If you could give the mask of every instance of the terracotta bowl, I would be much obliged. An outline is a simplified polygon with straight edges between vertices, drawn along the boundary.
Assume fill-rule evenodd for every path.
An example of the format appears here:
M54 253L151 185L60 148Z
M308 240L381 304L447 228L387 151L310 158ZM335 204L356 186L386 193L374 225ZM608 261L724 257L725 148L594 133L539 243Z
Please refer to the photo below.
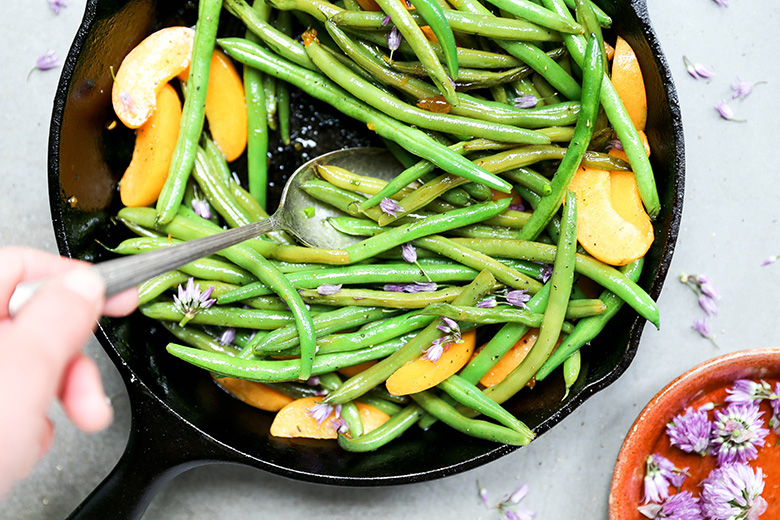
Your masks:
M689 407L697 408L707 403L723 403L729 387L738 379L765 380L773 386L780 378L780 347L739 351L718 357L701 364L683 374L670 383L649 402L632 425L619 453L613 476L609 500L609 520L647 520L636 508L641 504L646 457L652 454L659 454L672 460L678 468L688 467L691 475L686 480L682 488L698 496L700 489L698 485L716 466L716 457L710 456L702 457L696 454L688 454L670 445L665 429L666 423ZM769 519L780 518L780 503L771 497L780 497L780 472L776 468L780 467L780 447L775 447L780 437L771 431L764 447L759 449L759 457L749 463L754 467L761 467L765 474L765 487L762 495L769 503L769 507L762 517ZM767 403L762 403L763 418L767 419L772 413Z

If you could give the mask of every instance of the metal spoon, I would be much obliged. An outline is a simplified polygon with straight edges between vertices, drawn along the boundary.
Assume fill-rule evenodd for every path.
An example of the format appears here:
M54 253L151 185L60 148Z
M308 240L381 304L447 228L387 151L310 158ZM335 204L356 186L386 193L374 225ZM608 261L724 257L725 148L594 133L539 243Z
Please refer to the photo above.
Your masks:
M91 267L105 280L107 298L163 273L173 270L183 265L254 237L277 230L287 231L303 243L312 247L335 249L343 248L361 239L341 233L325 222L328 217L343 216L342 212L306 194L300 187L304 182L317 178L316 165L329 165L338 166L360 175L369 176L389 181L404 169L390 153L383 149L373 148L350 148L324 154L305 163L292 174L285 185L277 211L267 219L167 248L142 254L119 258L95 264ZM14 316L47 280L21 283L16 288L9 303L9 314ZM313 217L307 216L307 208L315 208Z

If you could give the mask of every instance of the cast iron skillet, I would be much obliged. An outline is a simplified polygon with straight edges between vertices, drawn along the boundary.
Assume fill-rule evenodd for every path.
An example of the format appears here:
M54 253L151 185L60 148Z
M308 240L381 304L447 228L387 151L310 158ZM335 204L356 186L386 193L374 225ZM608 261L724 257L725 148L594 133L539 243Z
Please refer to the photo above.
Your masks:
M279 440L268 435L271 417L240 403L216 387L207 374L164 354L168 333L137 314L126 319L101 319L96 335L125 381L131 402L132 424L128 448L112 472L70 517L74 519L139 518L162 484L188 468L209 463L241 463L294 479L333 485L364 486L391 485L437 479L473 468L512 452L515 448L475 440L436 426L426 433L413 429L398 440L373 453L353 454L340 450L333 441ZM164 25L193 24L196 2L143 0L91 0L64 67L55 101L50 134L49 165L50 202L55 233L61 254L96 262L109 256L99 243L114 245L130 234L111 219L118 209L117 182L131 154L132 133L120 127L109 129L106 124L114 118L110 109L111 66L116 68L128 51L150 32ZM643 0L599 0L599 4L615 19L614 27L636 50L644 72L650 110L647 133L653 150L652 160L658 180L662 211L655 225L656 242L649 253L640 284L657 299L670 262L677 237L683 198L683 137L680 112L669 69L650 24ZM592 395L607 386L624 372L635 355L645 321L625 307L603 334L583 354L584 371L567 399L562 402L563 380L552 377L506 406L542 435ZM317 142L275 151L276 188L282 185L287 175L306 159L340 147L377 144L364 132L364 126L294 93L293 137ZM222 32L239 31L235 19L224 13Z

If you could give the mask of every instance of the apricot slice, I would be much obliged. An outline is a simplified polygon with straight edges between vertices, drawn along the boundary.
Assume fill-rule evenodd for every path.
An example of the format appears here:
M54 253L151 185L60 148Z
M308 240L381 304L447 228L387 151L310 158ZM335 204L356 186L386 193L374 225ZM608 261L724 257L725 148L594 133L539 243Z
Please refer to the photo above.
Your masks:
M158 94L167 83L189 67L191 58L195 30L187 27L168 27L153 33L136 46L123 60L117 72L112 90L112 103L117 116L128 128L139 128L151 117L155 110Z
M645 86L640 66L634 51L624 39L618 36L615 48L612 67L611 80L633 123L637 130L645 130L647 115L647 100Z
M580 165L569 187L577 196L577 232L578 240L584 249L595 258L611 265L625 265L641 257L646 253L653 241L654 235L650 220L643 208L637 191L633 192L627 176L618 176L613 193L612 172L581 166ZM633 173L629 178L633 181Z
M406 395L416 393L433 387L446 379L451 375L456 373L468 362L475 347L476 334L473 330L463 334L462 343L453 343L441 356L438 361L434 362L422 357L409 362L394 372L386 381L387 391L394 395Z
M311 414L310 410L317 404L321 403L322 397L308 397L295 400L283 407L276 415L270 429L270 434L277 437L294 438L335 439L339 436L332 423L335 419L335 410L331 411L330 415L319 423ZM358 402L356 403L363 426L364 433L370 432L383 424L389 419L389 415L369 405Z
M215 50L212 56L209 75L209 81L205 106L205 116L208 121L210 134L215 142L223 153L228 162L234 161L243 153L247 143L247 112L243 84L241 79L230 59L222 51Z
M152 117L137 130L133 155L130 163L119 183L121 202L128 207L141 207L151 205L157 200L165 182L178 138L182 109L178 94L169 84L165 84L160 91Z
M229 377L215 378L214 379L219 386L238 399L247 404L256 408L267 411L277 412L294 399L262 383L250 381Z
M484 387L490 387L499 383L523 361L535 343L538 337L538 328L533 328L526 333L514 346L510 348L494 366L489 372L484 375L480 382Z

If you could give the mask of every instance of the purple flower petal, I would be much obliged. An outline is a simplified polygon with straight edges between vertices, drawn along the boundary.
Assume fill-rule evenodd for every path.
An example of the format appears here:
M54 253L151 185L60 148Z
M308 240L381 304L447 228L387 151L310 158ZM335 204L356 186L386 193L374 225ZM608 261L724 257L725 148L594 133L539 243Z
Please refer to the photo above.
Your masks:
M520 203L511 203L508 207L509 210L516 211L525 211L526 208L525 208L524 204Z
M404 212L403 208L398 205L395 201L389 198L384 198L379 205L381 210L386 214L396 219L398 212Z
M426 349L423 356L426 359L434 363L438 362L441 356L444 352L444 345L440 342L434 342L431 346Z
M216 299L210 298L214 289L213 285L201 292L199 284L195 284L194 279L190 277L185 288L181 283L178 287L177 294L173 296L174 305L175 309L185 315L179 326L183 326L199 312L210 307L216 303Z
M50 7L55 14L59 14L60 13L60 9L63 8L67 7L69 5L64 1L66 0L48 0Z
M43 71L51 69L60 66L59 58L56 55L51 49L44 54L37 58L35 64L35 68Z
M224 346L227 345L232 344L235 339L236 335L236 331L234 327L229 327L224 329L219 339L219 343Z
M747 520L756 520L767 508L766 500L761 495L764 489L764 478L761 468L754 470L746 464L730 464L714 469L710 474L701 484L701 510L706 519L717 520L731 520L737 518Z
M521 108L534 108L538 104L538 100L535 95L525 94L520 96L513 98L513 102L516 107Z
M497 306L498 305L496 300L495 297L492 297L484 299L477 303L477 307L480 308L493 308Z
M769 383L762 381L758 383L754 381L745 379L740 379L733 384L735 385L726 390L729 395L725 399L726 402L740 404L752 404L765 399L771 399L775 396Z
M724 8L730 7L729 6L729 0L712 0L720 6Z
M544 265L544 266L541 271L540 275L542 283L546 283L551 277L553 272L553 266L551 265Z
M613 149L621 151L625 150L624 149L622 143L619 139L613 139L607 142L607 149L609 150Z
M709 420L706 411L699 410L695 412L690 406L683 414L679 414L667 424L666 431L671 445L679 448L683 451L690 453L697 453L701 455L705 454L709 445L712 428L712 424Z
M388 15L384 17L381 23L382 26L386 26L389 25L391 21L391 17Z
M762 261L761 266L765 266L770 265L774 263L778 260L778 256L772 256Z
M722 100L714 105L715 110L717 111L721 118L728 120L732 120L734 115L732 108L727 104L725 100Z
M519 290L514 290L507 293L506 298L508 303L514 306L519 307L524 309L528 309L527 302L531 299L531 295L524 288Z
M713 450L717 455L719 465L737 462L744 463L757 457L757 446L763 446L769 430L763 427L762 413L759 409L758 404L731 404L724 410L716 410L714 419L711 445Z
M639 512L648 518L653 519L688 520L704 520L698 502L699 500L688 491L684 491L670 496L661 504L649 504L638 507Z
M715 74L710 68L702 64L698 63L694 63L685 56L683 56L683 60L685 64L687 72L695 79L711 79Z
M202 218L207 219L211 219L212 215L210 209L210 207L207 201L203 199L193 199L191 203L192 208L195 213Z
M659 503L665 500L669 495L668 488L670 484L669 479L675 469L674 463L662 456L655 454L647 457L646 462L646 470L644 480L644 503L654 502Z
M317 287L317 292L319 295L326 296L333 295L339 292L342 288L343 284L323 284Z
M411 244L407 243L402 246L402 258L409 263L413 263L417 261L417 257L416 248Z
M699 305L705 312L708 316L712 316L718 313L717 305L715 300L703 294L699 297L698 301Z
M743 81L737 75L736 82L731 84L730 87L732 91L732 99L743 99L752 93L754 86L753 82L747 81Z
M402 38L401 34L397 27L393 25L393 27L387 36L387 40L388 46L391 51L397 50L400 46Z
M721 299L721 296L718 290L707 276L703 275L696 276L696 281L699 285L699 288L702 293L716 301Z
M701 319L696 319L693 321L692 328L698 332L701 336L707 338L711 338L712 336L711 330L706 321L706 317Z
M334 407L326 403L317 403L310 408L306 411L307 415L308 415L316 420L319 427L334 411Z

